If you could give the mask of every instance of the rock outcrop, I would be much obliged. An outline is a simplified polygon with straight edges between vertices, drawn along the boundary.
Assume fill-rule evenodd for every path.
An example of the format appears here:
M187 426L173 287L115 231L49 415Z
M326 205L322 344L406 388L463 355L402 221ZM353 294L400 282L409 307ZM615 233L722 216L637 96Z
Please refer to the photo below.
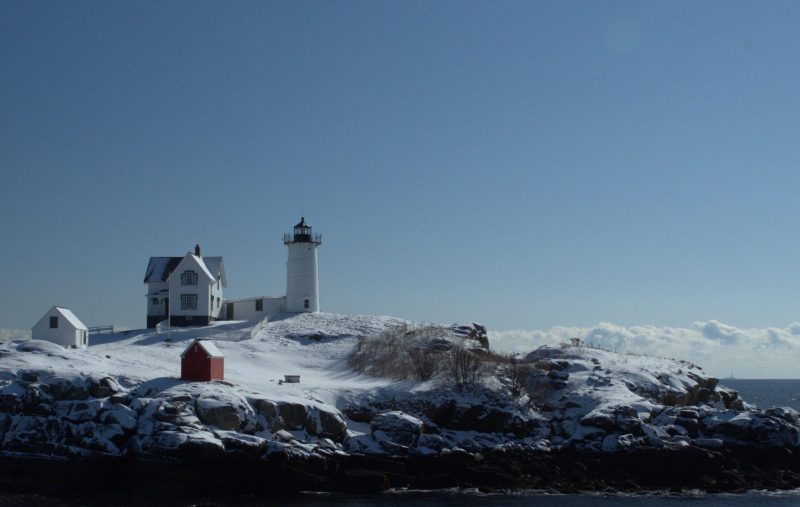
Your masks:
M277 440L276 433L292 431L290 441L305 445L302 450L306 455L318 448L337 450L346 436L347 427L343 416L334 407L249 397L228 383L191 383L170 379L161 379L145 383L129 390L122 388L113 376L53 375L46 372L22 371L3 381L0 387L0 451L25 454L85 458L136 456L150 459L217 460L226 456L258 458L267 455L270 442Z

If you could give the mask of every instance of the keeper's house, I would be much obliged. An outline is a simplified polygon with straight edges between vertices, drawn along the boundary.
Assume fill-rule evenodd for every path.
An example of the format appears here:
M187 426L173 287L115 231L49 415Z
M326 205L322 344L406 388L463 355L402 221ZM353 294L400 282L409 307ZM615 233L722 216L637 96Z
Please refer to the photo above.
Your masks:
M219 319L223 306L223 289L227 287L223 261L222 257L202 257L199 245L196 244L194 253L189 252L184 257L150 257L144 281L148 285L147 304L147 328L153 328L170 316L170 326L204 326Z

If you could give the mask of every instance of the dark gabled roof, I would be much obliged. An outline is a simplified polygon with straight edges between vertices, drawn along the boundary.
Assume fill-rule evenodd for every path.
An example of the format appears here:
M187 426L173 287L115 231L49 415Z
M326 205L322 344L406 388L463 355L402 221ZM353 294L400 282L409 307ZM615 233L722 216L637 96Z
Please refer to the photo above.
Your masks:
M144 283L155 282L161 281L162 282L166 281L169 275L177 266L184 257L151 257L149 261L144 281Z
M144 283L157 282L165 282L170 274L178 265L184 257L151 257L149 261L144 280ZM222 268L223 257L202 257L202 261L214 277L218 273L222 274L224 280L224 268Z

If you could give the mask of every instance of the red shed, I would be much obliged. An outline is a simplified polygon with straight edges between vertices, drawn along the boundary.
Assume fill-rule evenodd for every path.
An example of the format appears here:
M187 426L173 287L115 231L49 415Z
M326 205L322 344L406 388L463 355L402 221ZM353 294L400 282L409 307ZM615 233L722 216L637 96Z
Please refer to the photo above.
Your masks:
M181 356L181 379L195 381L224 380L224 357L218 349L211 341L205 340L194 340L184 351Z

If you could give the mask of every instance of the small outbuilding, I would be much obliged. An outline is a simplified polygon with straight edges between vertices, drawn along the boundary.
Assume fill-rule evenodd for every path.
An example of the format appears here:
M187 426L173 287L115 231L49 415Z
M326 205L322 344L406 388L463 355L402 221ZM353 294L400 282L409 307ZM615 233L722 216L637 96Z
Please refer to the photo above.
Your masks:
M88 329L75 315L72 311L66 308L54 306L32 327L32 338L38 340L44 340L59 344L65 347L70 346L84 349L88 347Z
M194 340L184 351L181 356L181 380L199 381L224 380L224 357L214 343L208 340Z

